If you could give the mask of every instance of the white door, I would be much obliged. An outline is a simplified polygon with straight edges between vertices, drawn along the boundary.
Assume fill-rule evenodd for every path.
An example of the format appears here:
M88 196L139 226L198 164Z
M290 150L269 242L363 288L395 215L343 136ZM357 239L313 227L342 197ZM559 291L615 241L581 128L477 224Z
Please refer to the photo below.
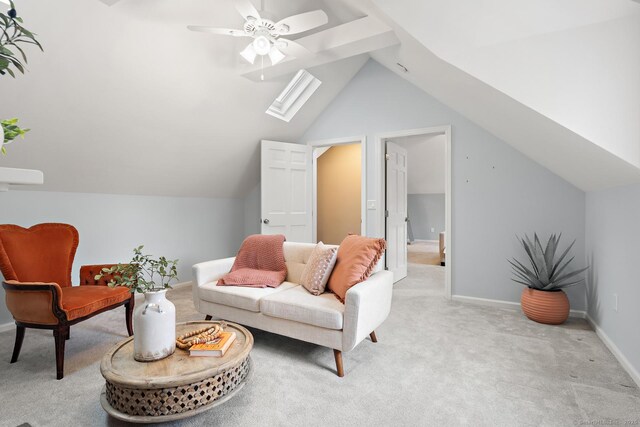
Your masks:
M391 142L386 142L386 235L387 245L386 258L387 268L394 273L394 282L399 281L407 276L407 159L407 151L398 145Z
M288 242L312 242L311 172L311 147L306 145L262 140L261 145L261 234L284 234Z

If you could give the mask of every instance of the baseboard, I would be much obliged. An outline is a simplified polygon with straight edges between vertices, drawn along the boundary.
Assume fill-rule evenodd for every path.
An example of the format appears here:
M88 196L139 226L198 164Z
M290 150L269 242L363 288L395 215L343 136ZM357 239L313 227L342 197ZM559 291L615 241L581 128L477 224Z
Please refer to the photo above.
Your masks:
M7 322L9 323L1 324L0 325L0 333L6 332L10 331L15 330L15 323L13 322Z
M640 374L624 355L621 351L608 336L603 329L599 327L593 319L587 314L586 317L587 321L595 331L597 335L614 356L629 375L640 388Z
M466 296L458 295L452 295L452 300L457 301L500 308L505 309L520 310L520 303L518 302L490 299ZM569 316L573 318L578 318L585 319L587 315L585 311L579 310L570 310Z

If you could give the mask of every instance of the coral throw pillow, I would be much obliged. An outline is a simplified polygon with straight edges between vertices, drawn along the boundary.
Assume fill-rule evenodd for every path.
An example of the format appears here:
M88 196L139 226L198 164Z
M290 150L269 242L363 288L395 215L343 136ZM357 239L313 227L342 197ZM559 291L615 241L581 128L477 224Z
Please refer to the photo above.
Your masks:
M338 250L336 263L328 282L328 289L336 295L340 301L344 302L348 289L357 284L367 279L370 275L386 248L386 243L384 239L378 238L370 238L354 235L350 235L345 238L340 245Z
M301 277L300 284L311 293L316 296L324 293L326 285L332 272L336 262L337 252L337 248L331 248L324 245L323 242L319 242L315 247L304 269Z

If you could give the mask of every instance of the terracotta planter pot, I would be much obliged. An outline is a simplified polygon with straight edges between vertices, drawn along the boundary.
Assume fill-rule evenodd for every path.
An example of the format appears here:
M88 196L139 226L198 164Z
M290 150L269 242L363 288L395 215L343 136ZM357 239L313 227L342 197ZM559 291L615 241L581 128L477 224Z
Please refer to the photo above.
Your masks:
M563 290L555 291L542 291L529 288L524 288L521 297L521 304L522 310L528 318L539 323L556 325L564 323L568 318L570 307L569 301Z

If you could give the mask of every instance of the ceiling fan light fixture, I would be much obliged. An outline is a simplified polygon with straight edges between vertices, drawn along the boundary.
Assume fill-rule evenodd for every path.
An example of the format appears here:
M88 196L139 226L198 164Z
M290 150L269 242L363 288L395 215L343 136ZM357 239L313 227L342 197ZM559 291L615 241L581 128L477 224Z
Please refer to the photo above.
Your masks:
M271 43L268 38L263 35L256 37L252 44L255 52L256 53L263 56L269 54L271 47Z
M254 48L253 43L251 43L241 52L240 53L241 56L250 63L253 64L257 55L257 54Z
M276 47L272 47L270 51L269 52L269 57L271 61L272 65L274 65L282 61L286 56L285 54L284 54L279 50Z

